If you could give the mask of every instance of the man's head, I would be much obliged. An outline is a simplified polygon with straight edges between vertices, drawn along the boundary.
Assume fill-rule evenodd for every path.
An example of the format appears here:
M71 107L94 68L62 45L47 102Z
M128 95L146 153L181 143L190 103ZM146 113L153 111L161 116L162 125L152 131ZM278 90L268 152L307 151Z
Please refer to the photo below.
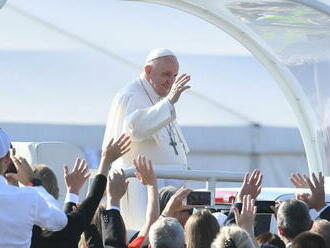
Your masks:
M185 241L184 236L184 232L183 228L179 222L175 218L167 217L165 218L161 217L152 225L149 231L149 236L150 246L153 248L184 248Z
M158 95L164 97L169 93L173 83L174 83L179 69L179 64L177 59L174 53L167 49L154 49L148 55L145 63L143 76L150 84Z
M10 142L9 138L5 132L1 129L0 130L0 174L4 174L11 160L10 161L10 156L9 152L10 148Z
M162 213L165 207L169 201L172 196L176 193L178 189L172 186L168 186L161 188L159 191L159 197L160 213ZM184 227L187 221L192 214L193 210L194 209L189 209L191 210L185 210L175 213L175 217L183 227Z
M286 243L292 241L296 236L305 231L309 230L312 226L312 221L309 214L309 210L307 205L303 202L295 199L291 199L282 203L279 208L277 215L278 228L280 236L283 238Z
M330 222L322 219L323 220L317 220L313 223L313 227L312 227L311 231L317 233L321 236L322 236L326 243L327 247L328 248L330 248Z
M326 248L326 245L324 239L318 234L308 231L307 231L300 234L294 239L292 243L291 248Z

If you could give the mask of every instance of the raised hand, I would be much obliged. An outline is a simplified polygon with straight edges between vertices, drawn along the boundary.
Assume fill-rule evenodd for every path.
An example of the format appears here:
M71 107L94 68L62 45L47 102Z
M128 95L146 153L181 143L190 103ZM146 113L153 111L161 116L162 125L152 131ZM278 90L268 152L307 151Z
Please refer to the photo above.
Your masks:
M192 87L190 86L185 84L190 81L190 75L183 74L179 76L179 77L173 84L169 93L167 97L169 101L171 104L175 104L177 102L181 95L183 91Z
M98 175L99 174L106 176L107 176L111 166L111 163L128 152L130 149L130 145L131 143L130 138L127 134L122 134L119 139L114 142L112 138L109 142L105 148L103 148L100 164L98 171Z
M11 157L11 158L16 168L17 172L16 179L21 183L26 186L30 185L32 180L34 176L33 171L26 159L22 157L12 156Z
M124 174L124 172L121 168L120 172L119 170L115 170L109 173L108 177L107 186L107 205L110 206L119 206L120 204L120 200L126 192L127 191L128 183Z
M326 207L325 198L324 181L324 177L320 171L319 174L318 179L315 174L316 173L312 173L312 180L311 182L310 178L305 175L304 174L304 178L309 187L311 191L311 194L307 193L297 194L297 199L300 200L304 201L310 208L314 208L316 211L320 211L325 205Z
M80 190L89 177L90 175L89 169L86 160L79 158L78 157L73 168L71 172L69 172L69 170L68 166L64 165L64 177L66 185L68 192L73 193L79 195Z
M291 175L290 180L293 184L295 187L296 188L307 188L309 187L306 181L303 176L299 173L294 173L292 174Z
M183 187L181 187L170 199L166 205L162 213L163 216L170 217L174 217L176 213L181 211L186 210L193 208L193 206L185 205L184 206L183 201L188 195L193 190Z
M111 163L118 159L118 158L122 156L130 150L130 143L131 145L130 137L126 134L122 134L119 139L114 142L114 139L111 139L104 150L102 152L102 156L103 156Z
M235 214L236 224L250 233L253 232L254 222L256 214L257 208L255 205L255 199L250 196L252 195L244 195L242 200L243 200L242 208L241 213L238 212L240 211L236 208L233 209L234 213Z
M263 176L260 170L255 169L252 173L251 176L247 173L245 174L242 186L238 195L238 199L237 200L238 202L242 202L244 195L250 195L251 199L256 199L259 194L260 194L262 186L261 187L262 183Z
M136 169L135 175L139 182L147 186L156 186L157 184L157 179L152 166L151 160L148 161L148 164L145 156L140 156L139 154L138 158L133 160L134 165Z

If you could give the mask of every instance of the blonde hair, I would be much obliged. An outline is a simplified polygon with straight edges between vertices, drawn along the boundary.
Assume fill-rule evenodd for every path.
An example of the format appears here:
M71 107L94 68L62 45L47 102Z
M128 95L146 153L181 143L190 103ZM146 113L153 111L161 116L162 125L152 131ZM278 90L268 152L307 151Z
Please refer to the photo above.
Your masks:
M52 169L47 166L48 165L41 164L37 164L39 165L35 165L33 169L34 177L40 179L41 181L42 186L46 189L47 192L53 196L54 196L55 199L58 199L59 195L59 189L57 179L55 174L52 170Z
M203 248L210 247L211 244L216 237L220 229L217 219L213 216L209 210L204 209L190 216L185 226L186 242L188 248Z
M231 225L229 226L221 227L220 233L218 235L212 244L211 248L221 248L228 247L230 246L225 246L226 242L231 241L229 242L233 242L236 248L255 248L254 244L249 234L245 230L241 228L236 225Z

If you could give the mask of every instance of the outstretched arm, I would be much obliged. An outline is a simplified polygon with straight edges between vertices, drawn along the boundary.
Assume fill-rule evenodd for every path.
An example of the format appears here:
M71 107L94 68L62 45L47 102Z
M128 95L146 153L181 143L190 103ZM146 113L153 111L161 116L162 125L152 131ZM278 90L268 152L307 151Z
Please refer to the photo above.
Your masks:
M137 171L135 174L140 183L141 183L147 187L148 197L147 209L146 214L146 220L145 224L141 230L139 236L147 237L150 228L153 223L158 219L159 215L159 199L158 194L157 179L152 166L152 163L149 159L148 163L146 157L140 156L136 159L134 159L134 165Z

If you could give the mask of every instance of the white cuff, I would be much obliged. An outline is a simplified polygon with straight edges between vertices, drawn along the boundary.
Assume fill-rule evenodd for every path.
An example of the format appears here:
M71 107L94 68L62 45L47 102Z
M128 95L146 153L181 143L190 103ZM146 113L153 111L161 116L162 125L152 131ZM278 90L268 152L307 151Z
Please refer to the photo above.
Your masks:
M330 204L326 204L326 206L325 206L319 211L317 211L318 215L318 216L326 209L330 206Z
M167 101L170 111L172 119L172 120L176 119L176 111L174 105L167 100Z
M79 203L79 196L76 194L67 192L65 199L64 203L65 202L66 203L71 202L77 204Z
M106 210L116 210L120 212L120 207L116 206L108 206L107 205Z

